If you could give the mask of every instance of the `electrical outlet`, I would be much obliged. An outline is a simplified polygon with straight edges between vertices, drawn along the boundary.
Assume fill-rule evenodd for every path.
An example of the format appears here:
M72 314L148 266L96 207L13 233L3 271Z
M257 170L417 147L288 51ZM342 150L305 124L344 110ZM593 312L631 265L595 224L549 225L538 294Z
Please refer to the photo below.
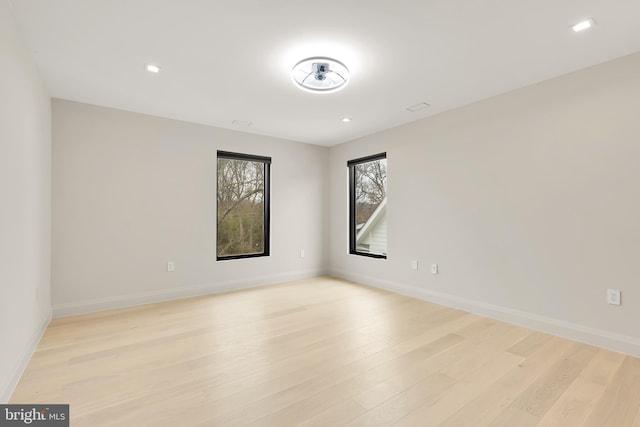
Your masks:
M431 264L431 273L435 275L439 274L438 273L438 264Z
M621 305L621 294L620 290L612 289L607 289L607 303L613 305Z
M175 271L175 263L170 261L168 262L167 263L167 272L171 272Z
M418 261L416 260L412 260L411 263L411 269L414 270L418 270Z

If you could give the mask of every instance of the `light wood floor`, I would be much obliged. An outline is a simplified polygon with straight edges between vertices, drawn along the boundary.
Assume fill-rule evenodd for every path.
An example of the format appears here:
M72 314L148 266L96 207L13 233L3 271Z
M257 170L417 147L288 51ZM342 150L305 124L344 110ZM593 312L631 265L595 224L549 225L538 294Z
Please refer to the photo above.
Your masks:
M319 278L268 287L57 319L50 324L12 398L12 403L70 403L72 426L221 426L232 425L275 426L401 425L414 426L591 426L640 427L640 359L566 340L422 301L329 278Z

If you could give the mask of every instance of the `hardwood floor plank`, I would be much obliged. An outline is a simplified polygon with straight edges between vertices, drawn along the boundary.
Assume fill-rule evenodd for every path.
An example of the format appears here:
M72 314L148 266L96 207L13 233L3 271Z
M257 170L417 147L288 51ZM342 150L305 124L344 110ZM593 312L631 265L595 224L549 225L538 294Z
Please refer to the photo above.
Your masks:
M348 426L387 426L400 419L427 401L437 398L439 394L448 388L453 386L456 381L452 378L438 372L436 372L423 380L406 389L392 398L376 406L362 415L347 423Z
M274 383L270 388L259 387L256 394L248 394L251 388L243 390L243 398L239 399L232 395L226 394L224 401L211 402L203 408L191 407L191 417L195 420L199 413L203 418L203 422L210 417L210 408L216 409L216 420L209 421L221 423L235 417L254 418L263 414L258 411L275 410L278 406L273 401L267 402L261 406L257 406L253 403L264 397L265 390L281 398L282 393L286 396L300 396L314 389L302 389L309 382L320 376L314 369L306 368L304 372L296 378L297 395L290 390L281 383ZM359 361L355 366L347 366L339 376L344 376L344 372L354 375L358 373L358 369L371 366L371 362L377 358L381 361L384 359L378 357L382 354L387 358L394 358L399 356L396 352L381 352L372 355L370 360ZM351 361L339 354L333 354L334 358L330 359L329 363L322 363L321 372L326 372L335 365L340 366ZM318 359L312 354L304 353L297 356L302 360L314 363L320 362L325 359ZM292 370L291 364L287 363L283 368ZM311 379L306 383L302 380L307 377L311 374ZM251 405L251 411L246 411L244 406ZM229 384L223 384L224 389L229 390ZM363 355L357 353L353 354L358 358ZM322 377L322 381L326 381L326 377ZM149 403L143 406L149 408ZM380 344L385 347L383 340Z
M623 361L625 355L603 350L598 352L579 376L567 389L542 419L537 427L560 427L583 426L598 401L603 394L607 385Z
M639 409L633 423L632 422L632 427L640 427L640 409Z
M640 408L640 359L627 356L622 363L614 376L607 386L605 392L596 405L591 415L584 426L603 427L624 427L632 425Z
M366 412L366 409L352 399L346 399L339 403L330 407L323 411L311 417L307 418L298 424L299 426L304 427L338 426L343 425L360 415Z
M360 384L360 390L356 393L345 394L345 383L341 383L324 391L264 418L260 422L277 417L285 416L289 424L301 422L310 418L318 407L334 406L333 410L327 412L323 417L330 417L334 422L343 423L365 412L376 404L384 401L399 393L407 387L416 383L428 373L433 373L433 369L426 370L431 356L436 355L459 343L461 339L455 335L442 335L449 331L454 330L476 320L473 316L451 317L449 323L438 325L391 348L399 357L385 364L372 369L350 380ZM346 405L358 408L359 412L345 413L340 403L334 404L333 400L337 395L343 400L348 397ZM315 410L309 409L310 404ZM314 400L320 404L313 404ZM399 371L398 366L403 367ZM357 402L363 402L364 406ZM290 414L296 413L295 417ZM339 418L344 415L345 419Z
M593 346L579 345L564 358L558 361L532 384L529 388L522 393L492 422L490 426L512 426L516 424L523 427L537 425L557 400L573 382L584 368L599 350Z
M534 352L516 367L511 370L505 375L487 388L484 392L467 402L455 413L441 423L442 426L453 427L465 426L474 427L488 426L495 420L498 415L535 381L541 376L578 344L559 338L553 338Z
M70 403L72 426L181 426L242 425L265 426L408 425L479 426L575 425L640 427L640 360L413 298L328 277L320 278L55 319L46 331L11 398L11 403Z
M445 366L439 367L439 371L457 380L456 384L441 394L436 401L427 402L398 421L395 425L410 425L421 426L426 422L430 425L437 425L445 420L498 379L517 366L522 362L523 358L504 351L530 333L522 328L487 319L483 319L458 332L469 337L467 341L448 353L455 356L447 362ZM473 356L461 357L462 353Z
M267 416L259 424L264 425L265 421L272 425L288 425L292 423L295 416L299 416L302 412L300 406L311 410L311 415L328 407L327 403L338 403L331 400L338 396L349 397L363 389L368 389L371 385L384 380L397 372L397 367L402 366L406 369L459 343L461 338L455 335L450 334L403 355L397 355L386 362L379 365L363 371L362 367L367 365L360 363L345 366L302 385L312 387L306 390L300 390L300 386L288 389L251 404L250 412L245 408L240 408L238 413L229 414L224 418L219 417L210 421L222 424L231 420L249 423L262 415ZM287 402L296 402L296 404L287 406Z
M542 345L549 341L552 337L551 335L541 332L533 331L532 332L508 349L507 351L519 356L528 357L534 352Z

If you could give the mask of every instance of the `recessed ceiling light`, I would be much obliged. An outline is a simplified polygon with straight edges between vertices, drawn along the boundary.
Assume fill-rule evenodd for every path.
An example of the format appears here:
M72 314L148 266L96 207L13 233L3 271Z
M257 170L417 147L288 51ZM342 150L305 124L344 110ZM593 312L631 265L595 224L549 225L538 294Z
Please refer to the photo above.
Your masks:
M421 110L430 106L430 105L425 102L424 102L408 107L407 109L408 111L415 112Z
M584 30L588 29L594 26L595 22L593 18L588 19L580 22L576 24L571 26L571 29L575 32L580 32Z
M160 71L160 67L156 65L152 64L146 64L145 69L146 67L146 70L153 73L157 73Z
M238 120L233 120L232 124L239 126L248 127L252 125L252 123L250 122Z
M331 58L323 57L310 57L299 62L292 68L292 77L295 83L304 89L314 92L331 92L343 88L347 83L349 76L348 68L341 62Z
M341 120L342 122L347 123L352 121L353 119L350 117L343 117Z

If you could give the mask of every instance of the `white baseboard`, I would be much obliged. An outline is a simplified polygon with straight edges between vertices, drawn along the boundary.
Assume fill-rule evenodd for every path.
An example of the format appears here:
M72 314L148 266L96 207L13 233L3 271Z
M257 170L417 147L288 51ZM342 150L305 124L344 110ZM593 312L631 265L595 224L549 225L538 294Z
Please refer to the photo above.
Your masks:
M37 330L33 334L23 352L22 356L9 379L8 383L4 385L0 385L0 404L7 404L23 373L31 359L34 352L49 324L52 318L52 313L49 309L45 316L42 320Z
M361 275L347 273L342 271L331 270L330 274L337 277L416 298L459 309L487 317L499 320L592 345L631 355L635 357L640 357L640 338L615 333L527 312L468 299L452 295L419 288L403 284Z
M219 293L273 284L283 282L302 279L324 275L327 271L318 269L316 270L296 271L278 275L255 277L249 280L241 280L207 284L185 287L122 295L111 297L68 303L53 305L53 317L55 318L139 305L202 295Z

